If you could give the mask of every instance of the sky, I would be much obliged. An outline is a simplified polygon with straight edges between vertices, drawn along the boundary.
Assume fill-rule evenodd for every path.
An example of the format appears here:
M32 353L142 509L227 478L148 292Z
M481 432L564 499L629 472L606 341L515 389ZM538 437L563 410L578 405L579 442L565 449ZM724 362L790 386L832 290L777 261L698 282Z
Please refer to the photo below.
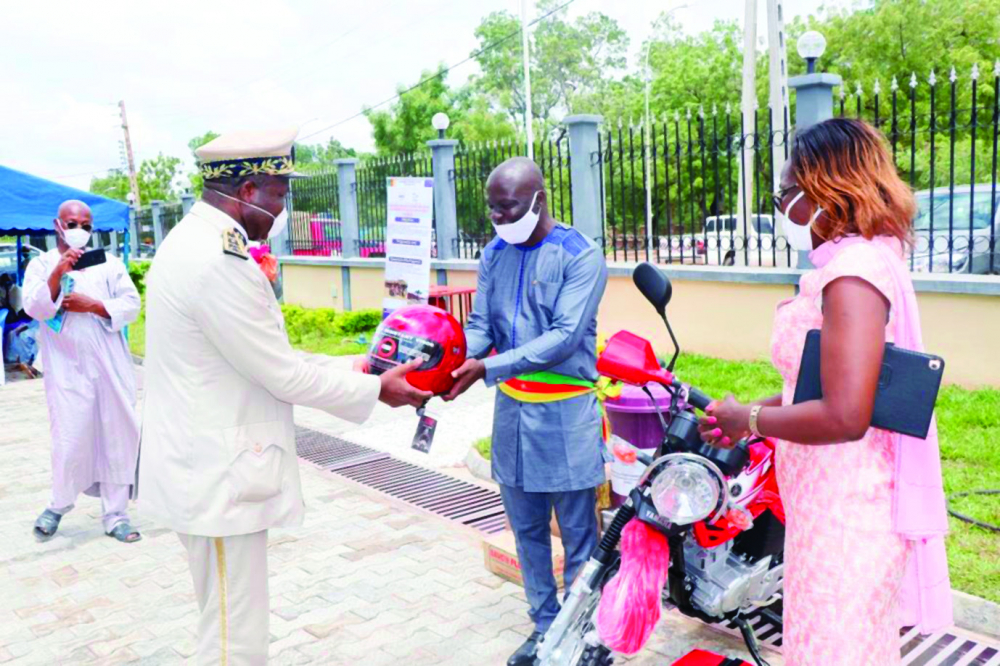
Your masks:
M120 143L122 135L118 101L125 100L136 164L159 153L180 157L193 169L187 141L206 132L297 125L308 142L326 142L331 136L360 151L373 149L370 126L363 116L342 124L361 110L394 96L398 85L416 83L423 71L461 62L478 46L473 31L483 17L496 10L520 11L517 0L219 0L153 2L115 0L6 2L0 27L0 88L0 164L87 190L92 177L124 165ZM569 8L570 18L598 10L617 20L630 36L630 57L634 60L656 17L687 2L673 14L692 35L710 28L715 20L743 20L745 0L574 0ZM785 0L785 17L817 13L821 4L839 6L849 0ZM452 70L448 82L459 85L477 71L474 61ZM766 2L760 0L761 35Z

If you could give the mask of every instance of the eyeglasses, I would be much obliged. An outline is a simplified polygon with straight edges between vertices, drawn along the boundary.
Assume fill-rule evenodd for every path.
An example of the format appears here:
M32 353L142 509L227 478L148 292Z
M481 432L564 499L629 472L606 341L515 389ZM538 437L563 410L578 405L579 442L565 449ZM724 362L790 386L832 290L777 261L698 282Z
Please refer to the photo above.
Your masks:
M789 192L797 188L797 185L793 185L786 188L781 188L772 195L772 202L775 210L782 210L782 202Z
M92 232L92 224L88 223L67 222L65 225L67 229L75 229L80 228L88 232Z

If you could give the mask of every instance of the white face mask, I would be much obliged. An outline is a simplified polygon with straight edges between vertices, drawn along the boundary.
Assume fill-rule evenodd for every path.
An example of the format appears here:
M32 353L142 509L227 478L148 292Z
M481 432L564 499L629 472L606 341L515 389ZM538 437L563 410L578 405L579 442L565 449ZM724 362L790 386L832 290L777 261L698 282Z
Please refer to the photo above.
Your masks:
M281 212L276 216L264 209L251 203L243 201L216 190L212 190L217 194L223 197L237 202L255 209L271 217L273 221L271 228L267 235L267 239L272 239L281 234L287 226L288 218L287 208L283 208Z
M804 252L810 252L813 250L812 225L822 212L822 208L818 206L810 219L804 226L793 222L789 217L789 212L805 193L801 190L783 211L777 211L776 215L786 236L790 247L794 250Z
M517 245L525 243L536 229L540 216L540 211L534 211L538 193L536 190L527 212L517 221L506 224L499 225L492 223L497 234L501 239L510 244Z
M63 239L70 248L77 249L81 249L87 245L91 237L91 233L81 228L71 229L66 229L64 228L62 232Z

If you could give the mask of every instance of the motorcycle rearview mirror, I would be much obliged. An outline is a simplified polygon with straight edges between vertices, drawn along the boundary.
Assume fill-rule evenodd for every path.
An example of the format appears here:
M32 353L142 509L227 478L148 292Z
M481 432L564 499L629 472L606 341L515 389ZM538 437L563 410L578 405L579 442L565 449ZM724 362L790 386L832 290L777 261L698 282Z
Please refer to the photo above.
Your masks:
M664 321L674 347L674 353L667 368L672 373L680 351L678 343L666 315L666 308L672 297L672 285L669 279L660 269L648 262L642 262L633 271L633 282L646 299L651 303Z
M666 308L672 296L672 286L668 278L657 268L648 262L638 264L633 273L633 282L647 300L654 306L661 317L665 317Z

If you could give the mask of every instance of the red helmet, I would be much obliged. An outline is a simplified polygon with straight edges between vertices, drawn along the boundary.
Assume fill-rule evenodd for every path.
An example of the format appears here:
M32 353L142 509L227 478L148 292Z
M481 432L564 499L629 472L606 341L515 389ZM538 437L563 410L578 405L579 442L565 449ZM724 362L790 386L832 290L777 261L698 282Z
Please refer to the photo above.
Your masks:
M370 372L377 375L398 365L420 358L425 361L419 369L407 375L409 383L419 389L442 395L450 390L454 383L451 373L465 363L467 350L464 332L460 324L452 315L436 307L425 305L412 305L397 309L384 320L377 329L368 356Z

